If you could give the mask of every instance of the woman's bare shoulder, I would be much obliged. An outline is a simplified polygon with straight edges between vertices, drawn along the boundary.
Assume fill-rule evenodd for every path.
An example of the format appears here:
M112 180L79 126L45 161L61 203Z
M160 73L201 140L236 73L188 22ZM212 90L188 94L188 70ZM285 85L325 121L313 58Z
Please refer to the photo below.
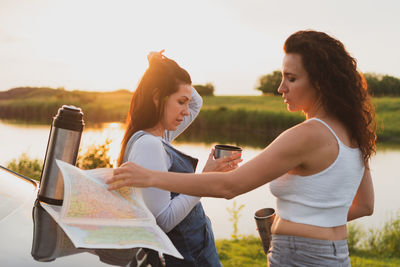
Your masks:
M322 138L325 134L324 127L326 127L319 122L315 121L305 121L292 127L283 132L281 135L292 139L297 140L297 142L307 142L323 140L323 138Z

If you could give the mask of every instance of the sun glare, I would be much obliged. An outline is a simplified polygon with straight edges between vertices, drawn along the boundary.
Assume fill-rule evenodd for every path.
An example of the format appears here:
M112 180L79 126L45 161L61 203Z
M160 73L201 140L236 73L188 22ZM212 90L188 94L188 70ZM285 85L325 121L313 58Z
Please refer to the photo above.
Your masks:
M58 76L60 81L71 83L63 86L69 89L79 88L79 80L91 81L84 83L85 88L80 88L84 90L113 90L134 86L147 66L146 54L150 51L170 47L182 47L178 38L174 38L175 31L179 26L179 31L185 32L182 26L178 16L169 16L159 9L155 9L150 3L128 1L116 2L115 11L110 2L94 1L83 1L79 8L66 2L49 3L42 12L43 16L36 17L36 34L30 36L30 41L34 46L35 55L45 64L56 66L49 75ZM162 17L169 17L164 20L163 25L159 22ZM142 12L147 10L152 12Z

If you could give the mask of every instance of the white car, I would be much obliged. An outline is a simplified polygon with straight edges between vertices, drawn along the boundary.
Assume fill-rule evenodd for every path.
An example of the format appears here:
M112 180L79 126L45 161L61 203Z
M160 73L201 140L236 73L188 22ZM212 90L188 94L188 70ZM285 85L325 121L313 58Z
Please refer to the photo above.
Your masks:
M141 258L141 254L135 257L142 250L132 249L124 249L120 250L114 249L89 249L75 248L73 244L63 231L51 217L40 205L36 199L38 191L39 184L35 181L18 174L0 166L0 265L9 267L16 266L66 266L70 267L87 266L108 266L112 265L125 266L149 266L143 258L138 262L135 258Z

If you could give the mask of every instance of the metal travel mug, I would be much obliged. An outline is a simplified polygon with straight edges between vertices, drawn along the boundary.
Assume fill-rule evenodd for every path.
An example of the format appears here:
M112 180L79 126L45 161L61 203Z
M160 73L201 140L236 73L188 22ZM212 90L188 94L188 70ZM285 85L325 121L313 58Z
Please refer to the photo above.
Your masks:
M255 218L256 223L258 232L262 242L263 247L265 254L267 254L270 246L271 236L271 227L275 217L275 210L272 208L264 208L255 212L254 218Z
M58 114L54 117L49 137L44 164L42 171L38 196L39 200L51 204L58 205L62 205L64 190L64 185L62 175L57 166L55 160L56 159L62 160L71 164L75 165L79 148L82 133L84 125L83 116L81 109L74 106L63 105L58 111Z
M242 152L242 148L236 146L226 145L215 145L214 156L214 158L228 157L234 153L238 152Z

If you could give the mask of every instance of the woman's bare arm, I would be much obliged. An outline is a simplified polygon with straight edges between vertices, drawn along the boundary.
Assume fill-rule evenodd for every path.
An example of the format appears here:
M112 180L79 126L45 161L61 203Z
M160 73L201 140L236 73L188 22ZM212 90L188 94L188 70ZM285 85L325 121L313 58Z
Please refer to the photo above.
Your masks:
M305 124L301 124L288 130L283 133L258 155L254 158L233 171L225 173L214 173L216 172L197 174L170 173L151 171L143 168L132 163L125 164L114 171L114 176L108 182L110 191L124 186L145 187L157 187L165 190L197 196L201 196L220 197L229 199L252 190L271 181L298 166L304 161L303 157L309 153L313 146L310 143L310 138L314 138L315 134L312 129Z
M366 164L364 174L361 182L349 211L347 220L350 221L364 216L368 216L373 214L374 206L374 192L372 180L370 172L369 166L370 165Z

